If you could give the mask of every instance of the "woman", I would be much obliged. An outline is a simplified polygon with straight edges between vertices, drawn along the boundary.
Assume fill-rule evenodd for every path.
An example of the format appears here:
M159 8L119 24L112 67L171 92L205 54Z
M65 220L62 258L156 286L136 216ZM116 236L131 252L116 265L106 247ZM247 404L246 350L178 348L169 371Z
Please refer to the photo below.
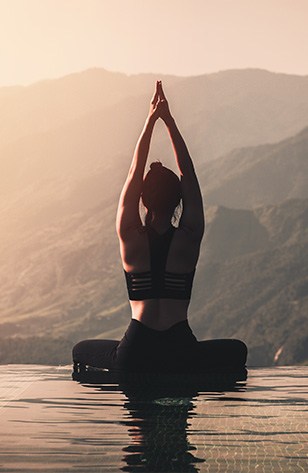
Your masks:
M247 353L246 345L237 340L217 340L198 342L190 329L187 318L193 280L204 230L204 218L202 197L192 161L185 143L170 112L169 106L163 91L161 82L157 82L148 117L138 142L129 172L120 197L117 216L117 229L132 314L132 320L121 342L109 340L90 340L81 342L74 347L73 358L75 362L104 368L134 371L173 372L196 372L232 366L238 368L244 367ZM144 179L144 173L149 151L152 134L157 119L163 119L170 136L181 180L174 173L157 162L152 164ZM178 228L174 227L171 222L176 208L182 199L182 211ZM143 225L139 211L140 197L146 210L145 226Z

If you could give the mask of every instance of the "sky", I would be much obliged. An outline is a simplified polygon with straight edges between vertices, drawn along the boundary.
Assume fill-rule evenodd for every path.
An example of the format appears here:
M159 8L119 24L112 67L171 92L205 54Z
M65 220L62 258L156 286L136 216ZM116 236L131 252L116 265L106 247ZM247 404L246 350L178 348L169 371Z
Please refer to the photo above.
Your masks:
M0 0L0 86L25 85L47 78L55 78L94 67L131 74L147 72L185 76L200 75L230 69L259 68L290 74L308 75L308 0L104 0Z

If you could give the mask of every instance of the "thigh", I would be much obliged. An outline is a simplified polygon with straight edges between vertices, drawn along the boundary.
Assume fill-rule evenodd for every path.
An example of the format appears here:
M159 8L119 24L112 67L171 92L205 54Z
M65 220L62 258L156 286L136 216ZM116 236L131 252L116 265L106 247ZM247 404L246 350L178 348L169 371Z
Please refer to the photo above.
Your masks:
M92 366L100 368L112 369L114 366L117 348L119 344L119 341L111 340L94 339L90 340L84 340L76 344L73 349L73 360L74 362Z

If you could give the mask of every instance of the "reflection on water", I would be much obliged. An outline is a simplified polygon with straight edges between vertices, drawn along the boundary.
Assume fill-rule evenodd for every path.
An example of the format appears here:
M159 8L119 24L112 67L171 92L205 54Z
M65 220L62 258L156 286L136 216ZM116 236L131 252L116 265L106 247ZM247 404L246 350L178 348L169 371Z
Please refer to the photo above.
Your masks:
M140 471L147 472L155 471L170 472L180 472L184 471L195 472L200 471L194 464L205 461L192 455L196 449L187 439L188 419L193 415L194 405L191 399L175 399L163 398L155 400L150 408L147 402L130 401L125 404L125 408L129 411L129 416L125 423L128 427L128 431L131 439L130 445L122 449L125 453L123 460L126 464L120 470L134 472Z
M245 390L245 385L237 383L237 379L246 380L247 376L246 369L234 374L199 376L201 375L160 375L142 374L115 376L102 372L88 372L78 373L73 376L90 389L96 383L99 390L104 391L108 382L113 383L126 395L127 401L122 405L128 412L121 423L127 426L130 439L130 444L122 449L125 453L123 457L124 466L120 467L121 471L138 472L199 472L199 463L205 463L205 458L198 458L195 454L196 448L187 438L191 420L195 415L196 401L201 390L209 392L220 393L225 391L232 392L239 392ZM86 384L89 380L93 384Z
M308 471L308 396L307 367L258 369L250 370L247 383L243 382L233 385L222 383L197 383L192 379L186 383L176 379L152 381L150 377L126 380L100 379L86 379L82 382L72 381L70 367L61 368L29 366L1 366L0 371L1 424L0 435L0 472L64 472L68 471L87 472L231 472L298 472Z

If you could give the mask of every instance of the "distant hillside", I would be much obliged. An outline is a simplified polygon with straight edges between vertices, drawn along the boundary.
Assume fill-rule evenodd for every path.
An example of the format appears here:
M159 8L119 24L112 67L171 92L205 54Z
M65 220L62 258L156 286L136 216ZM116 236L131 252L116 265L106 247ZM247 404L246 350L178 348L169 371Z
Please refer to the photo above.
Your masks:
M0 106L1 114L0 126L1 144L7 144L21 138L50 130L57 129L71 121L84 117L86 122L88 115L103 110L107 111L118 104L123 103L130 98L136 98L141 102L139 106L142 110L142 96L152 92L155 79L153 75L142 74L135 76L128 76L124 74L112 72L97 68L78 73L71 74L58 79L44 80L25 87L6 87L0 88ZM162 76L171 86L175 83L182 80L180 77ZM109 130L113 130L115 124L109 123Z
M299 134L275 144L237 149L214 161L204 164L199 173L199 177L205 192L206 203L210 205L215 204L238 208L253 208L260 205L276 203L293 198L308 198L308 128L304 128Z
M237 210L220 207L209 208L207 215L207 232L199 267L191 310L193 325L200 338L239 337L246 341L250 349L249 362L253 365L272 365L279 348L282 352L276 361L280 365L301 363L308 359L308 200L291 200L280 204L260 207L253 210Z
M253 211L211 207L207 211L207 230L196 278L190 312L192 325L199 339L223 337L240 337L247 343L250 350L249 363L253 365L271 365L278 350L283 348L277 362L281 364L295 364L308 360L307 344L308 322L307 314L308 304L307 266L308 248L308 200L292 200L281 204L257 208ZM0 346L0 362L56 362L69 363L71 346L79 339L90 337L120 338L129 320L129 309L114 228L114 210L97 208L38 232L20 237L1 259L0 281L2 290L0 331L2 338Z
M138 127L136 114L145 113L156 79L163 80L173 109L194 151L204 159L215 157L236 147L278 141L299 131L307 124L308 98L308 77L281 74L255 69L225 71L217 73L191 77L181 77L152 74L127 75L107 71L103 69L90 69L83 72L73 74L57 79L40 81L27 87L8 87L0 88L0 146L37 133L55 130L72 121L83 119L85 124L93 117L95 125L95 113L107 112L114 107L118 107L119 113L128 116L134 116L134 121ZM103 121L101 125L107 128L113 136L116 125L113 121ZM132 109L125 106L131 99Z

